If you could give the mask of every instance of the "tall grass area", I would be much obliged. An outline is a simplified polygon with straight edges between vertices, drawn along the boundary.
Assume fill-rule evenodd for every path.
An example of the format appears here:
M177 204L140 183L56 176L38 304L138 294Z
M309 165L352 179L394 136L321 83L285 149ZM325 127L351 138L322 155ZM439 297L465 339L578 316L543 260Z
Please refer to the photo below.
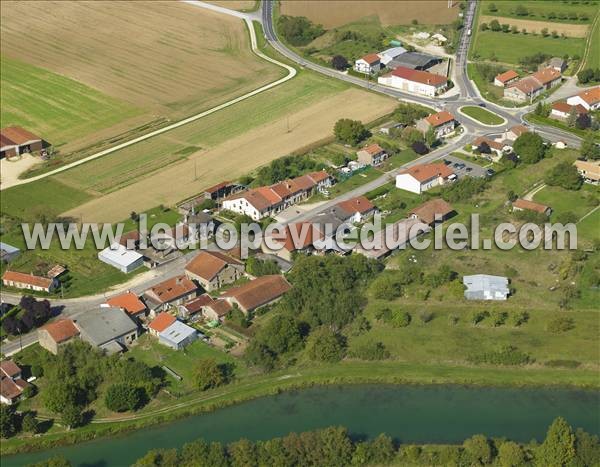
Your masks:
M72 140L98 130L109 127L132 116L137 115L140 111L129 104L103 94L98 91L76 81L20 61L0 56L1 72L1 99L2 103L0 117L2 127L13 125L22 126L39 135L57 148Z

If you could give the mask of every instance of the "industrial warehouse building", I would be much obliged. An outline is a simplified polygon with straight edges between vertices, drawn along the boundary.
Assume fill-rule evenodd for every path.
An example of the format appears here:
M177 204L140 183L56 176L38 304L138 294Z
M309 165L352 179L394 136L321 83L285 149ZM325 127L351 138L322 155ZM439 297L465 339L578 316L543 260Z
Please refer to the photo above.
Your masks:
M99 260L116 268L125 273L128 273L143 265L144 256L134 251L130 250L119 244L114 244L110 247L105 249L98 253L98 258Z

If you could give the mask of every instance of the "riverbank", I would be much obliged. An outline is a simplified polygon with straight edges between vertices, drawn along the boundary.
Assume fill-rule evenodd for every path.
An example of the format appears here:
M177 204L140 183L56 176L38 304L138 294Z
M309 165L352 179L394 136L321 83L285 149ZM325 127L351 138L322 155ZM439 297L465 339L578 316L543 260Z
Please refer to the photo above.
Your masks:
M173 404L157 409L148 408L135 414L119 418L93 420L90 424L74 430L49 433L35 437L25 437L3 440L0 449L0 455L6 455L48 449L124 433L170 422L189 416L206 412L265 396L316 385L353 384L444 385L456 385L525 388L571 387L575 388L600 389L596 370L544 369L452 366L444 365L421 365L398 362L344 362L340 364L324 365L316 367L296 367L266 375L256 376L213 390L179 399Z

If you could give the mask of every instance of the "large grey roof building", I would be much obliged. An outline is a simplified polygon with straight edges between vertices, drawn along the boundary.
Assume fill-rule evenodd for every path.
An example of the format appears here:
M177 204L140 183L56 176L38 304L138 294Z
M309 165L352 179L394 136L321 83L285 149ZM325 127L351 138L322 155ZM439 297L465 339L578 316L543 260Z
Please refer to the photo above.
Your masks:
M464 293L465 298L469 300L506 300L510 292L508 286L508 278L501 276L497 276L482 274L475 274L477 275L463 276L463 283L467 288Z
M388 63L387 66L390 69L395 69L399 67L404 67L416 70L426 70L436 64L441 62L440 58L435 56L418 52L407 52L398 56Z
M138 337L138 327L121 308L113 307L99 307L99 308L85 312L74 320L76 326L80 332L80 337L92 345L103 349L110 353L118 351L120 347L129 345Z

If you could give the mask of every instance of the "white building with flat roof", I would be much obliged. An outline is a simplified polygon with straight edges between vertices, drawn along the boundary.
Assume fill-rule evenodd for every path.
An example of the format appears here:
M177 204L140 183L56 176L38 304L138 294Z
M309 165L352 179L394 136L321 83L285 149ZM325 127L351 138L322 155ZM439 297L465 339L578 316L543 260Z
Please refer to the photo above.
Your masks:
M166 329L159 333L159 342L172 348L175 350L179 350L194 341L198 338L198 334L197 330L187 325L180 321L176 320L169 326Z
M143 265L143 256L135 251L129 250L125 247L116 243L98 253L98 258L99 260L116 268L125 273L128 273Z
M507 300L507 298L510 293L508 286L508 280L506 277L483 274L475 274L477 275L463 276L463 283L467 288L464 293L465 298L469 300Z

